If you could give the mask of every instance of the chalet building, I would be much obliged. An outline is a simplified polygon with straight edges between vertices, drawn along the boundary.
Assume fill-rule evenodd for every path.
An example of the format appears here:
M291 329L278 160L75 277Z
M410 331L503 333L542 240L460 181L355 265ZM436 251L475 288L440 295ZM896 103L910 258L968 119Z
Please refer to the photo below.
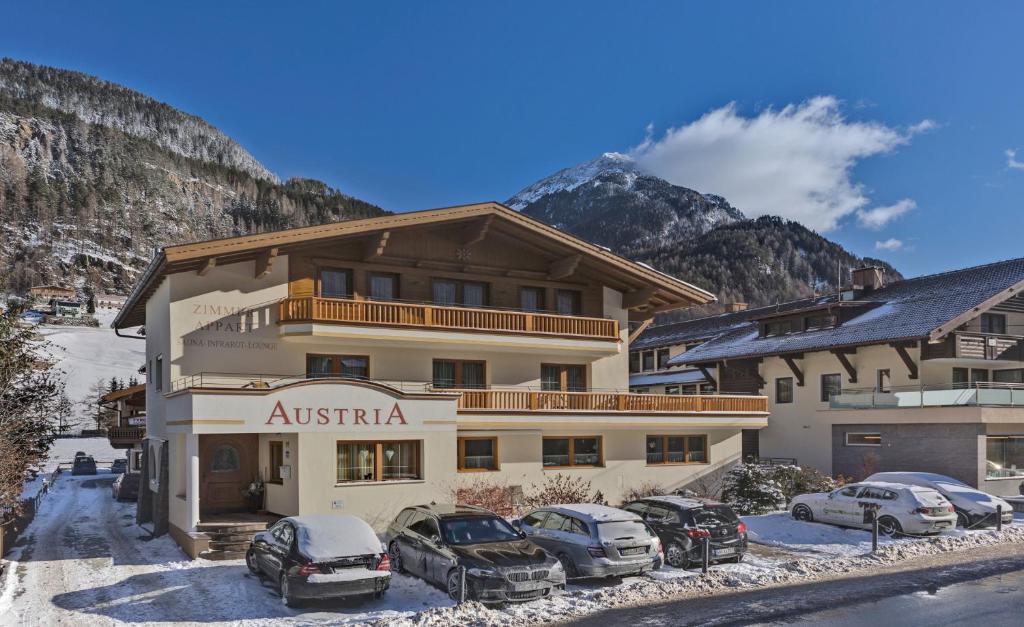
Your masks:
M115 412L114 424L107 429L107 437L111 446L116 449L126 449L129 472L139 472L141 468L142 445L145 438L146 415L145 411L146 385L140 384L111 392L101 397L99 404Z
M63 300L73 300L77 297L75 289L57 285L32 286L29 291L32 299L37 302L49 302L54 299Z
M95 295L95 306L99 309L120 309L125 303L127 298L126 295L106 293L99 293Z
M648 328L633 346L670 352L663 365L669 374L697 367L724 393L767 393L772 420L767 429L744 432L744 457L788 457L827 473L861 477L876 471L922 470L948 474L991 493L1015 496L1024 477L1024 276L1024 258L885 284L878 268L855 269L852 286L837 294Z
M455 487L478 481L527 488L557 474L583 478L612 501L645 481L680 488L739 459L742 431L767 425L765 396L629 394L629 323L649 320L656 313L713 301L713 295L492 202L352 221L164 248L158 252L114 321L116 329L146 325L146 435L139 519L152 521L157 532L167 530L193 556L208 542L204 524L255 508L280 516L334 511L360 515L380 530L405 505L452 499ZM259 478L264 492L255 496L248 487Z

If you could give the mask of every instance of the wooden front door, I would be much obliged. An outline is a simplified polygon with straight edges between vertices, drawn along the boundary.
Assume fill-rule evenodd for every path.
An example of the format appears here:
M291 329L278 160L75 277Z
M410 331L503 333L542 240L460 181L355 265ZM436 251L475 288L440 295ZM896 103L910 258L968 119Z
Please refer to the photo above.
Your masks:
M249 501L245 495L245 491L249 484L256 479L258 464L258 434L226 434L224 435L200 435L200 513L208 513L242 511L249 509Z

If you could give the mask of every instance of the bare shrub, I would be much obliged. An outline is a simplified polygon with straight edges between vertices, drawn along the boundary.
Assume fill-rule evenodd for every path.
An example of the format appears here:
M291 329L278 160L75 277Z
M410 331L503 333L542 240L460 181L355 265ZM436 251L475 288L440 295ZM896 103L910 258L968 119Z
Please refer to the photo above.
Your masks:
M653 496L663 496L670 492L658 484L653 482L645 482L632 487L625 492L623 498L623 502L626 503L646 497Z
M520 486L511 486L505 483L500 483L482 479L475 479L468 482L457 484L450 489L454 502L461 504L479 506L504 517L513 517L518 513L521 490Z
M560 474L546 476L542 484L532 484L524 496L524 505L529 508L534 508L562 504L587 503L605 504L602 493L592 491L591 482L578 477Z

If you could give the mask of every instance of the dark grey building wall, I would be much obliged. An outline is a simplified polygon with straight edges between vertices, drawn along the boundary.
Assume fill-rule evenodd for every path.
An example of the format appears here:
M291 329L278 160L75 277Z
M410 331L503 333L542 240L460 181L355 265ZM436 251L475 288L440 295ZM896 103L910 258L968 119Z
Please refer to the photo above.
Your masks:
M833 473L860 479L873 472L896 471L921 471L938 473L953 477L978 488L979 465L985 462L979 458L979 437L985 433L982 424L925 423L921 424L866 424L833 425L832 435ZM845 437L846 432L855 433L873 432L881 434L881 447L846 446Z

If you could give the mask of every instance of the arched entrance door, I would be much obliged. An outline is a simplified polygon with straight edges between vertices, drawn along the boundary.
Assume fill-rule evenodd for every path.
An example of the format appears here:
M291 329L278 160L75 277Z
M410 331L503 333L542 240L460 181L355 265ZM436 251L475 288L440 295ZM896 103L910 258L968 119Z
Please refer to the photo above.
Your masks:
M242 511L249 509L249 501L245 494L248 485L257 478L258 460L258 434L225 434L223 435L200 435L200 515L211 513Z

